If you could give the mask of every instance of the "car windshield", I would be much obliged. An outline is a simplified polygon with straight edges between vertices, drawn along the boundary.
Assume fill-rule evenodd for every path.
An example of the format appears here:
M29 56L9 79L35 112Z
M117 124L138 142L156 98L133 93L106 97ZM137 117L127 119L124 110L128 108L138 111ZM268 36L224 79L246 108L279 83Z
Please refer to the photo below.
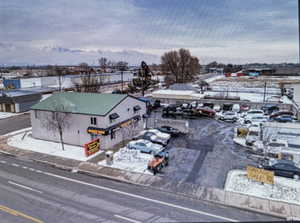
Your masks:
M259 136L259 132L250 131L249 134L249 136Z
M252 118L253 120L257 119L257 120L261 119L265 119L265 117L261 116L257 116Z
M252 114L263 114L263 112L261 111L250 111L247 113Z
M233 112L225 112L225 115L235 115L235 113Z

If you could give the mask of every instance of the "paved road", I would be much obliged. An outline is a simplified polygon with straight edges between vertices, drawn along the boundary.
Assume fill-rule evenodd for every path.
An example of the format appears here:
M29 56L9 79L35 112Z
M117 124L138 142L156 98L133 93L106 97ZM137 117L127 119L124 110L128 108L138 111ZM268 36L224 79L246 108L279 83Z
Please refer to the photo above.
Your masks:
M27 128L31 126L30 119L30 115L27 113L24 114L15 116L3 119L0 119L0 135L6 134L17 130Z
M36 223L51 222L62 223L71 222L79 223L100 222L131 222L135 223L140 222L201 222L248 221L274 221L279 219L259 214L211 204L155 191L151 189L138 186L125 184L100 178L92 177L76 173L71 173L40 164L24 160L18 160L8 156L0 155L0 212L1 222L32 222Z

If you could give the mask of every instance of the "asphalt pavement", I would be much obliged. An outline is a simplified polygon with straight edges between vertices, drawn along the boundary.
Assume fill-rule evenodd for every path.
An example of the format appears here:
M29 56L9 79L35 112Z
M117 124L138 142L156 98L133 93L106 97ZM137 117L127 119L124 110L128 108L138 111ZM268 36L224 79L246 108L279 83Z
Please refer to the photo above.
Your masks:
M8 118L2 119L0 119L0 135L3 135L8 133L11 132L26 128L30 127L31 126L30 119L30 115L29 113L25 113L25 114L14 116Z
M0 212L1 222L27 222L44 223L48 222L65 223L73 222L77 223L102 222L131 222L135 223L140 222L213 222L236 221L275 221L280 219L256 213L213 204L155 190L148 187L126 184L101 178L97 178L81 174L68 172L45 165L26 160L21 160L10 156L0 155Z

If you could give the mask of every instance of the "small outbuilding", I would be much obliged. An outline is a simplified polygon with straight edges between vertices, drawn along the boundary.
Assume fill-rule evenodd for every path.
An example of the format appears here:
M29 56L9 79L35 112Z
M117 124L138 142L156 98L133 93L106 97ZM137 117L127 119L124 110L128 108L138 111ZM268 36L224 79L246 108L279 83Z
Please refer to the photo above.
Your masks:
M38 92L29 91L17 90L7 90L5 91L0 91L0 112L11 112L15 113L29 111L32 106L40 101L42 97L42 94Z

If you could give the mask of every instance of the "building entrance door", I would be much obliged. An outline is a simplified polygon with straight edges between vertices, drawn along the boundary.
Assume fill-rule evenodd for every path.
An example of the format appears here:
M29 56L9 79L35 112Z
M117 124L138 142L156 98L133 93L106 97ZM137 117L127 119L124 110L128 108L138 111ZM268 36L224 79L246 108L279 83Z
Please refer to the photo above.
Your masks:
M11 112L11 105L9 104L5 104L5 112Z

